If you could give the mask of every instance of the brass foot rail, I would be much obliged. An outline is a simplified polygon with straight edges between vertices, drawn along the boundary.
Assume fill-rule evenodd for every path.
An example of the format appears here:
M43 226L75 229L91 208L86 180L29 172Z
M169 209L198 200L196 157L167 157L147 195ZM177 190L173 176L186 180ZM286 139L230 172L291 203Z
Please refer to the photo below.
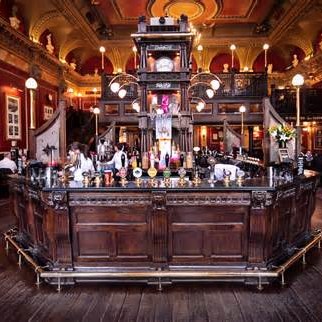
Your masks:
M107 271L97 272L63 271L50 271L46 270L47 266L39 266L27 252L28 250L21 248L15 240L14 241L13 230L4 233L4 237L6 244L6 249L9 249L9 243L16 248L19 259L19 263L21 263L21 256L23 256L27 262L32 265L37 276L37 280L36 285L39 286L40 282L40 278L57 278L57 291L61 291L61 278L107 278L126 279L133 278L137 279L150 278L156 278L158 281L157 285L160 291L162 288L162 278L176 278L180 279L187 278L220 279L231 278L257 278L258 282L257 286L258 290L263 290L263 278L277 278L281 276L281 285L285 285L285 271L302 257L302 263L306 264L306 254L310 249L316 245L321 248L322 233L320 229L313 232L313 238L310 242L300 249L282 265L275 267L271 270L263 270L259 269L240 271L226 270L228 271L182 271L166 270L144 271L120 272Z

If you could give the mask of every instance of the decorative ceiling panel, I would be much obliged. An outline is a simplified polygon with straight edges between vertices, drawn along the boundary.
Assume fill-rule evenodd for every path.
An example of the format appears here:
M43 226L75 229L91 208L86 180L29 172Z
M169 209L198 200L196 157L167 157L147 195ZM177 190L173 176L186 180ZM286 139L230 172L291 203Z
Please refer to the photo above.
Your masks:
M177 18L182 14L188 15L190 21L196 24L202 24L206 22L212 22L229 24L240 23L260 23L268 14L276 1L272 0L215 0L126 0L112 0L108 1L100 1L96 7L106 19L110 25L136 24L138 17L144 15L148 17L153 16L160 16L169 15Z

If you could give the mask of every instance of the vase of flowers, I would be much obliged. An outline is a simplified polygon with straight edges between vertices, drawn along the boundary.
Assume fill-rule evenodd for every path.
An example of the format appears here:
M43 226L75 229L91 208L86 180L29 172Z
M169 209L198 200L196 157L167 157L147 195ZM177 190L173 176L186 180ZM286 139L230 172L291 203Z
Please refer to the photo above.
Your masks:
M271 126L268 130L269 134L276 140L279 145L279 148L286 148L286 143L294 137L295 137L296 133L295 129L290 126L286 124L278 124L280 125L275 125Z

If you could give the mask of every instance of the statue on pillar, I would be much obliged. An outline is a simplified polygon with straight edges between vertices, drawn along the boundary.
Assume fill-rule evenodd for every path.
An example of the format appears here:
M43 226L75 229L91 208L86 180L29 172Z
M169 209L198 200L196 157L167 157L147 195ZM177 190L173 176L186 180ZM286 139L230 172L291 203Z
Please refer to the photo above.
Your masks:
M70 64L70 67L74 70L76 70L77 67L76 60L77 59L73 58Z
M46 48L49 53L52 54L54 53L54 49L55 49L53 45L52 44L52 34L50 33L46 36L47 40L47 43Z
M223 66L223 73L228 73L229 71L229 64L228 63L224 63Z
M298 59L297 54L294 54L293 57L292 63L293 67L296 67L297 66L299 62Z
M17 18L17 13L18 9L16 5L13 5L12 10L12 15L13 16L9 17L10 26L16 30L18 30L20 26L21 21Z

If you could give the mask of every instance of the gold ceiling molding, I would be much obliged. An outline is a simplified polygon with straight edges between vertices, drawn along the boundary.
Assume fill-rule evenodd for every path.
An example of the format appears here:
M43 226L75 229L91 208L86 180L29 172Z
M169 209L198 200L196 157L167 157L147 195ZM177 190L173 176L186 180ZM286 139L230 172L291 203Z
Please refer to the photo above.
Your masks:
M60 59L65 59L68 54L72 51L76 49L83 48L86 50L86 44L80 39L69 39L63 44L61 44L59 56Z
M201 3L197 1L191 1L173 0L175 1L170 1L165 5L164 10L170 17L179 18L183 12L189 19L189 21L193 21L197 18L198 18L204 13L205 9L204 5Z
M188 16L190 22L197 24L201 24L210 20L215 16L219 9L216 1L210 0L198 1L200 0L160 0L156 1L154 0L150 0L147 9L151 16L163 16L167 14L172 17L179 18L182 13Z
M122 56L120 52L119 48L111 48L107 55L106 55L110 60L113 66L113 72L118 72L118 69L122 69L123 71L123 63Z
M32 24L31 22L30 26L29 33L33 40L38 42L41 35L47 28L48 30L48 26L55 24L57 21L57 19L62 19L62 15L59 11L55 10L53 10L48 12L43 15Z

